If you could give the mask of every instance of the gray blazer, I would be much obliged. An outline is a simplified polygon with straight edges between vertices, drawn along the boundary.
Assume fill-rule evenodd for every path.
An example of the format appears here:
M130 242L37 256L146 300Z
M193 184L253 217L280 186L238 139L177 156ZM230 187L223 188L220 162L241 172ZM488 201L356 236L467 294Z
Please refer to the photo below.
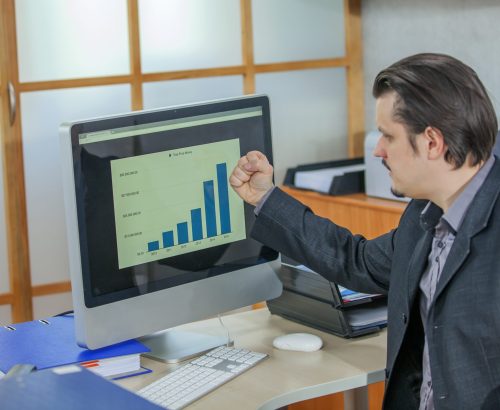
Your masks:
M419 216L428 201L414 200L409 203L396 229L372 240L356 235L326 219L314 215L311 210L276 188L260 211L252 231L253 238L299 261L330 280L359 291L388 294L388 338L385 409L418 409L420 384L422 380L422 356L424 336L418 305L420 278L425 269L432 241L432 228L425 230L420 225ZM500 381L500 162L497 158L490 173L471 204L453 244L436 290L435 301L428 314L427 334L436 409L478 409ZM496 399L500 404L500 393L496 392Z

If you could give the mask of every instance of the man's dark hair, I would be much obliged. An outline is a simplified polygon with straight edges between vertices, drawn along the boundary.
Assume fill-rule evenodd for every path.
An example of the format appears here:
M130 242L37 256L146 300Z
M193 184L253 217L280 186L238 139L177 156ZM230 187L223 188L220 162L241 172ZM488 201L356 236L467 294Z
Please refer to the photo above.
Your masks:
M410 136L410 143L416 151L415 135L422 133L428 125L440 130L448 147L445 157L446 161L459 169L464 163L469 153L471 157L471 165L476 165L490 156L495 140L498 128L497 119L493 106L484 86L473 69L453 57L441 54L424 53L411 56L397 62L380 72L375 79L373 87L373 96L377 98L388 92L394 91L397 95L393 113L394 120L404 125Z

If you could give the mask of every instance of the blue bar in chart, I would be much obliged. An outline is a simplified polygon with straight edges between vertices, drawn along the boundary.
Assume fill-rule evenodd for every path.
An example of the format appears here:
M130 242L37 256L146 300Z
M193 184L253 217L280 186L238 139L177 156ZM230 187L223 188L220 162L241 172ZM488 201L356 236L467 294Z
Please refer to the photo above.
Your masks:
M202 219L201 208L191 209L191 212L192 235L193 241L195 241L203 239L202 224Z
M159 250L159 241L151 241L153 242L148 242L148 252L157 251Z
M226 163L221 163L216 165L217 171L217 179L219 199L219 210L221 230L221 234L231 233L230 211L229 204L228 184L227 175L227 170Z
M183 244L188 243L189 239L188 238L188 226L187 222L182 222L177 224L177 232L178 242L179 244Z
M171 247L174 246L174 240L173 231L162 232L163 248Z
M203 182L204 191L205 213L206 223L207 237L213 237L217 235L216 216L215 205L214 184L213 180Z
M190 221L178 222L175 229L162 232L161 248L163 249L189 243L190 232L192 241L198 241L226 234L231 233L231 219L228 184L227 166L225 162L216 164L216 179L203 181L203 192L204 208L195 208L190 210ZM160 248L160 241L152 241L147 243L148 252L158 251ZM217 184L218 200L216 204L216 197L215 184ZM220 230L218 231L217 217L219 218L220 224ZM174 239L174 231L176 232L177 240ZM205 224L205 232L203 227Z

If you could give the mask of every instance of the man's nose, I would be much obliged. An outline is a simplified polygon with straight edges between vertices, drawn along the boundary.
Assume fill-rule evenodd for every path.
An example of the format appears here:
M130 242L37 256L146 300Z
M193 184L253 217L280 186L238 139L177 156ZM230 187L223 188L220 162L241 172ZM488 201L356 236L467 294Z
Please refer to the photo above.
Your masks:
M373 151L373 155L376 157L385 158L386 155L385 150L382 146L382 137L380 137Z

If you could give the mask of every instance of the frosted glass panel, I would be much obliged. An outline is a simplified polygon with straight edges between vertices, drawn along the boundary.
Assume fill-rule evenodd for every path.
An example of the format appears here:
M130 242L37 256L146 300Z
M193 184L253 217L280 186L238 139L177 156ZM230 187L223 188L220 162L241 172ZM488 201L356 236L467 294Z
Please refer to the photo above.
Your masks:
M270 98L273 133L273 147L276 183L281 184L287 168L300 164L344 158L347 156L347 119L345 73L343 67L334 69L308 70L284 73L261 74L256 77L256 88L258 93L268 94Z
M343 7L343 0L253 0L252 5L254 44L254 57L256 63L267 63L338 57L345 54L344 16Z
M33 298L33 303L34 319L36 320L53 316L73 309L72 299L71 292L42 296Z
M20 81L37 81L125 74L130 73L129 64L127 6L126 0L15 0Z
M3 158L2 147L0 144L0 293L5 293L10 291L9 279L7 253L6 230L5 207L5 203L3 173ZM2 136L0 133L0 141L2 140Z
M139 0L140 32L141 42L142 68L144 72L153 72L237 65L242 64L240 10L240 2L235 0Z
M130 111L130 87L126 85L110 86L21 93L23 142L30 255L32 283L37 284L68 280L69 276L61 174L60 143L58 129L62 122L115 113Z
M12 323L11 309L11 305L0 305L0 326L4 326Z
M144 83L144 91L143 95L145 108L154 108L207 100L237 96L243 94L243 81L241 76L230 76L226 77L216 77L196 79L191 79L170 81L149 83Z

